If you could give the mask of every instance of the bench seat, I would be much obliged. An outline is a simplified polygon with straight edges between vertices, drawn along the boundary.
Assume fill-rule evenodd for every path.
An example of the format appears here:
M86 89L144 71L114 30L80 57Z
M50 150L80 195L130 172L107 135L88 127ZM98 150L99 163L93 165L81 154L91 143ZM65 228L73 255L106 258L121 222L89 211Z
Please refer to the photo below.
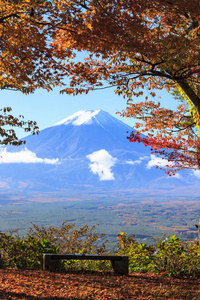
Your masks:
M46 269L54 271L59 268L59 261L62 260L72 260L70 259L77 260L110 260L112 266L115 273L128 275L129 271L129 265L128 256L108 255L101 255L103 256L97 255L91 255L71 254L55 254L43 253L43 270L47 270Z

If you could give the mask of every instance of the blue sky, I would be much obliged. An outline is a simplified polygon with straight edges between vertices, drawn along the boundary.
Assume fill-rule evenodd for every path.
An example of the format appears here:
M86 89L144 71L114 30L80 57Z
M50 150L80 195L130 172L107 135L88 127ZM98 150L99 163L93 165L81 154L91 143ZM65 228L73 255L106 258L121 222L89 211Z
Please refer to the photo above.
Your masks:
M10 90L1 91L1 97L0 108L7 107L12 107L14 116L18 117L19 115L23 115L25 120L32 120L37 121L40 130L50 126L81 110L96 110L101 109L109 113L132 127L134 126L134 119L120 117L116 112L121 111L126 108L126 101L123 96L119 96L114 93L114 88L104 89L90 92L86 95L70 96L66 94L60 94L61 87L59 87L50 92L42 89L36 90L34 94L25 95L17 91L8 91ZM177 104L174 100L172 96L164 90L162 91L157 91L157 93L161 98L167 108L175 108ZM75 61L81 61L88 55L87 52L79 52L76 57ZM26 136L27 134L22 130L16 130L19 138ZM142 97L133 99L133 101L143 101L146 95L142 96ZM65 77L65 84L70 81Z
M12 107L13 113L17 118L20 114L24 116L25 120L36 120L41 130L58 122L76 112L80 110L92 110L101 109L109 113L131 126L134 126L134 120L129 118L123 118L116 114L117 111L121 111L126 108L126 100L122 96L114 95L114 88L107 89L103 90L93 91L86 95L69 96L69 95L58 93L62 88L56 88L50 92L40 89L33 94L25 95L20 92L6 90L1 92L1 103L0 108L7 107ZM165 103L167 103L169 107L174 104L173 97L163 90L160 94ZM18 137L21 138L26 135L23 130L18 131ZM142 101L144 97L134 99Z

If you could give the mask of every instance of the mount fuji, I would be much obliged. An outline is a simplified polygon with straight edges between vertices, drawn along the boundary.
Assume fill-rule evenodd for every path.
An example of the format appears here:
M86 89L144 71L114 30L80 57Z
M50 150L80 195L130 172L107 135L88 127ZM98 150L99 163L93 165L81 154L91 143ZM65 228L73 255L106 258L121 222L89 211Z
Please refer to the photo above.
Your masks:
M181 171L173 177L167 176L164 171L156 168L157 163L163 165L168 162L151 154L151 148L138 143L131 143L126 139L134 129L102 110L88 110L84 111L80 111L53 125L41 131L39 135L29 136L25 138L27 144L16 147L0 147L0 193L34 193L32 192L43 193L66 194L70 191L75 196L78 191L96 192L101 193L124 191L130 191L133 193L147 194L182 195L198 196L200 191L200 172L191 170Z

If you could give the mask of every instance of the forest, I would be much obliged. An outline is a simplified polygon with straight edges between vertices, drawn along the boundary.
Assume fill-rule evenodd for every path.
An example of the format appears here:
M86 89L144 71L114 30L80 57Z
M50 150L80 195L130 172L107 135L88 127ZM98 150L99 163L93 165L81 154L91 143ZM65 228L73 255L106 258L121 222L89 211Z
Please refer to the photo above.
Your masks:
M105 234L105 237L110 239L107 245L108 250L115 251L117 242L116 236L122 231L130 235L134 235L138 242L144 242L148 244L153 243L152 238L160 238L162 234L171 235L176 234L176 236L185 240L198 238L198 232L194 225L199 223L200 213L199 198L190 199L186 198L155 198L143 196L144 200L140 200L141 197L132 197L132 199L119 199L113 198L82 200L79 201L75 200L59 202L45 203L33 203L16 205L12 204L0 207L0 227L2 232L18 229L18 235L26 235L27 230L31 227L31 222L38 226L51 226L59 227L62 222L68 221L74 223L77 229L86 224L89 226L99 224L95 230L98 233Z

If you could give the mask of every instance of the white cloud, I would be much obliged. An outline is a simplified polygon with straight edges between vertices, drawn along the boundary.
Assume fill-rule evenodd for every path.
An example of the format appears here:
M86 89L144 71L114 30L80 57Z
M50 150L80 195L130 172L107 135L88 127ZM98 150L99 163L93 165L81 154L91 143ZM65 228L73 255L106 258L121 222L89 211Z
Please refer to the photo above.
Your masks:
M94 174L98 174L99 176L100 181L109 180L115 180L114 175L111 171L111 167L114 166L117 160L117 159L112 157L105 149L101 149L101 150L94 152L91 154L86 156L90 161L91 162L90 167L91 172Z
M125 161L126 164L132 165L136 165L141 164L143 160L149 160L149 156L140 156L142 157L138 157L140 158L136 160L132 160L130 159Z
M196 177L199 178L200 178L200 171L198 170L194 170L193 172Z
M150 169L155 166L164 167L168 166L172 166L173 164L173 163L168 161L168 160L158 157L157 157L154 155L149 156L151 157L151 159L147 164L147 169Z
M54 159L50 159L44 158L44 159L37 157L35 153L32 152L26 148L25 149L18 152L7 152L7 149L5 148L0 150L0 164L7 163L37 163L52 164L56 164L60 161L59 160L58 158Z
M149 158L149 156L143 156L139 157L139 160L148 160Z
M136 161L130 160L125 161L126 164L133 165L139 164L143 161L139 160L134 160Z
M151 155L151 159L147 164L147 169L150 169L155 166L162 167L164 167L169 166L169 167L173 165L173 162L169 162L168 160L160 158L161 157L156 157L155 155ZM174 173L176 174L171 177L170 176L167 178L175 178L180 179L182 178L180 174L178 173Z

